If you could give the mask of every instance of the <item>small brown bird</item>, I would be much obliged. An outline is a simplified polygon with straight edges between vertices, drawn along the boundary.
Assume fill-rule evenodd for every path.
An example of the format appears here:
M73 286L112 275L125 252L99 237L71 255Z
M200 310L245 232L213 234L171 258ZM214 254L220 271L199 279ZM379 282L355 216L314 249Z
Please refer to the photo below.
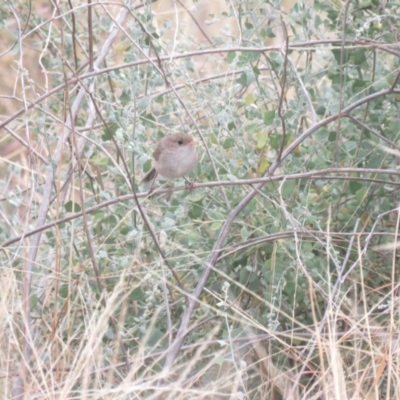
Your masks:
M197 162L197 152L196 148L197 142L189 134L177 133L166 136L160 140L153 154L154 164L150 171L145 175L141 182L149 182L155 179L158 174L168 180L182 177L190 172Z

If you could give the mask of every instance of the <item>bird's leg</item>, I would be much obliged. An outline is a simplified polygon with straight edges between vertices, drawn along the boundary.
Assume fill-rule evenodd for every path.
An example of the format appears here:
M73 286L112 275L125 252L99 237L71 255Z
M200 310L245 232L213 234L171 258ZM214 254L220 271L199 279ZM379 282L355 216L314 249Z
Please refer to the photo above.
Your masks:
M195 182L191 181L184 176L185 184L186 187L192 194L193 190L194 183Z

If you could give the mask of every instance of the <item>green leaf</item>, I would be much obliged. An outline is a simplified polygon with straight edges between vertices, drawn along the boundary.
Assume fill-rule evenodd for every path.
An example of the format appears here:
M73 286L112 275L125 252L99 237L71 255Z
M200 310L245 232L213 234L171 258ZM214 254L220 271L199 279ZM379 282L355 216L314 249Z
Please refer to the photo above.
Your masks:
M269 143L272 149L279 150L282 144L282 139L283 139L281 134L275 134L270 136L270 140Z
M144 299L146 296L144 292L141 288L138 287L131 291L129 295L129 299L132 301L138 301Z
M118 221L115 215L112 214L107 216L101 221L102 223L103 224L107 224L113 227L117 225Z
M364 187L362 188L357 192L356 197L357 201L360 203L364 200L367 194L367 189Z
M366 50L364 49L355 49L357 50L353 50L351 54L355 65L360 65L366 63L367 59L365 53L366 55Z
M328 77L332 82L332 84L340 84L340 74L338 73L328 73Z
M294 194L296 185L296 183L293 179L292 181L287 181L283 184L282 195L285 197L290 197Z
M367 163L366 167L369 168L381 168L383 159L383 155L378 152L378 153L375 154L371 156Z
M241 52L238 58L240 64L243 65L248 65L250 61L250 53L248 52Z
M100 157L102 158L92 159L91 161L94 165L101 166L107 166L111 164L109 158L107 157Z
M259 123L254 123L247 125L245 129L246 132L250 134L254 133L259 127Z
M65 211L66 210L68 212L79 212L81 211L81 207L80 205L76 203L71 200L64 204Z
M344 145L347 151L349 151L349 152L357 148L358 146L358 142L357 142L353 140L349 140L347 141L346 141Z
M154 122L156 122L156 120L153 114L149 113L145 115L142 115L140 118L146 127L154 127Z
M221 226L221 222L213 222L210 227L211 232L212 231L216 231L219 230Z
M191 231L191 233L190 231L186 237L187 241L187 243L192 246L198 244L202 239L202 238L197 232Z
M189 211L189 215L192 220L195 219L199 218L201 216L204 209L204 208L201 201L199 202L193 203L192 206Z
M125 105L131 102L132 100L130 95L125 91L123 91L119 98L120 102L124 105Z
M201 203L200 201L204 198L204 192L192 192L188 197L189 200L194 203L196 202L200 202L199 204L201 205ZM179 206L179 202L178 200L178 204Z
M253 72L256 77L260 76L261 73L258 67L256 66L255 65L252 69Z
M256 133L257 139L257 143L256 147L259 149L261 149L264 147L267 142L268 138L269 137L268 132L264 132L262 131Z
M248 283L250 273L252 273L246 268L242 268L240 271L239 276L239 280L241 284L245 284Z
M246 106L248 106L255 103L255 98L253 94L252 93L248 94L245 98L245 102Z
M245 333L242 328L235 328L231 331L231 335L229 335L233 338L239 337L245 335Z
M351 55L351 51L346 49L343 49L343 58L342 55L342 49L334 49L336 50L331 50L338 65L341 65L341 61L344 64L348 62Z
M359 79L355 79L353 82L352 89L354 92L358 92L365 88L367 86L367 82L363 80Z
M218 36L213 36L212 38L214 42L217 46L220 45L224 44L224 39L223 41L222 37Z
M119 230L120 234L123 235L127 235L131 230L131 228L129 226L125 225L123 226L121 226Z
M259 166L259 172L261 175L265 173L268 168L270 164L269 163L267 159L263 158L260 163Z
M151 169L152 165L152 161L153 160L149 159L144 163L143 167L143 171L146 173Z
M361 2L360 0L359 7L362 9L368 8L372 6L372 4L371 0L362 0Z
M265 125L269 125L273 123L275 116L275 110L268 110L264 112L263 119Z
M235 143L233 139L229 137L225 139L223 145L223 149L227 149L231 148L235 146Z
M251 70L246 72L246 80L247 84L249 84L253 83L256 79L255 75L253 71L254 70Z
M64 284L59 287L59 295L63 298L67 298L69 294L69 286L68 284Z
M332 142L336 141L336 138L337 136L335 131L331 131L329 134L328 139L331 143Z
M248 286L249 291L252 292L258 291L261 285L261 281L255 273L252 273L250 277L250 283Z
M271 259L269 259L265 261L261 269L265 275L270 275L272 271Z
M220 366L226 361L226 357L225 359L222 355L219 355L215 357L213 361L216 364Z
M335 10L331 8L330 7L327 11L327 15L330 20L335 24L337 23L338 15L339 15L338 11Z
M164 338L164 334L162 331L155 327L153 327L148 337L147 345L152 347L156 345Z
M93 219L93 223L97 223L101 221L104 217L104 215L105 215L103 211L99 210L94 212L92 213L94 214L92 214L94 218Z
M118 124L115 124L115 123L108 126L108 130L107 128L103 128L102 141L108 141L112 139L112 135L116 135L115 134L118 128Z
M257 62L259 60L260 56L260 52L252 52L248 53L248 61L251 62Z
M161 228L165 230L167 230L175 226L175 220L171 218L167 217L164 216L164 219L161 224Z
M247 239L249 235L249 233L246 227L244 226L243 226L240 232L241 232L241 236L243 241Z
M273 37L274 39L276 35L274 33L271 27L267 26L269 27L263 28L260 31L260 33L261 37L266 38L266 37L272 39Z
M362 183L361 183L357 181L353 180L349 182L349 187L351 194L355 194L363 187Z
M239 77L239 78L235 79L237 80L235 81L243 86L247 86L247 77L246 73L243 72Z
M236 56L236 52L228 52L227 59L228 64L231 64L235 58Z
M149 98L145 97L143 97L137 101L137 109L140 110L145 110L149 106L150 102Z

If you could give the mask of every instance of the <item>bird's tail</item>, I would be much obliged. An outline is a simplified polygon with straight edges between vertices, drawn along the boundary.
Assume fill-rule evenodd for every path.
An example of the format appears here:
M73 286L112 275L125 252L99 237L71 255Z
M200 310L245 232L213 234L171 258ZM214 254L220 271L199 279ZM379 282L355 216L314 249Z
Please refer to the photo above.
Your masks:
M154 167L150 169L142 179L140 183L147 183L152 181L156 177L157 173Z

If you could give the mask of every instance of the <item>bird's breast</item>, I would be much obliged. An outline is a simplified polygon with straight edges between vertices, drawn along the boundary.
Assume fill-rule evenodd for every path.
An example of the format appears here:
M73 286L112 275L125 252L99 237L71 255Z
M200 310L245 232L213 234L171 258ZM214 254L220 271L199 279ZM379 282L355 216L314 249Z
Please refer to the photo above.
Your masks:
M179 148L175 151L164 151L161 157L155 163L155 167L158 173L162 176L167 179L172 179L181 177L189 173L193 168L197 161L197 152L195 146L184 146L186 147Z

